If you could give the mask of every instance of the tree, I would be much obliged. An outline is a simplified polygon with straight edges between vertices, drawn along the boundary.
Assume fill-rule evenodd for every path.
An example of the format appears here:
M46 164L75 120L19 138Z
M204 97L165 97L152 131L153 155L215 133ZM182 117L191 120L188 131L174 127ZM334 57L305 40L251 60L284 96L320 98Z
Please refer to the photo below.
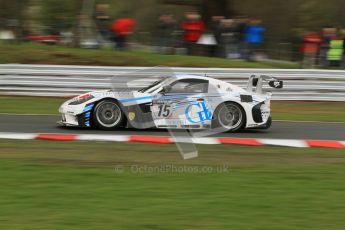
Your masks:
M0 0L0 29L7 28L12 29L15 34L18 42L19 41L20 41L23 34L23 25L25 21L25 16L26 16L25 12L30 2L29 0Z

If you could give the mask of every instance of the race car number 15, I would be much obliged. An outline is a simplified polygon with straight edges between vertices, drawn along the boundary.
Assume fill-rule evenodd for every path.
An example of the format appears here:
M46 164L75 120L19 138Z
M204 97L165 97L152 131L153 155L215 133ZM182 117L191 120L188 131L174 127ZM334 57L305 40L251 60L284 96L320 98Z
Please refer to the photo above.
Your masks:
M162 104L158 106L159 110L158 115L160 117L168 117L170 115L171 111L171 107L170 105L166 105Z

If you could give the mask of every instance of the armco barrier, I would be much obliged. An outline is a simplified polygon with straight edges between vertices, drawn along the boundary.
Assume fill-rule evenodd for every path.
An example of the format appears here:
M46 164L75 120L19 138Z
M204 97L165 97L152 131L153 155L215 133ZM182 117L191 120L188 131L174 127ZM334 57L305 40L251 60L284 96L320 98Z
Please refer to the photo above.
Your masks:
M32 65L6 64L0 66L0 94L5 95L48 96L71 96L94 90L111 89L111 83L121 83L126 82L140 78L142 80L133 85L134 88L139 88L145 86L151 82L149 67L105 67L46 65ZM215 68L169 68L170 72L203 75L205 75L226 81L245 88L248 78L253 74L259 75L262 74L274 76L284 81L284 88L279 90L268 88L264 88L273 92L273 100L311 100L334 101L345 101L345 71L341 70L317 70L283 69L237 69ZM142 76L139 72L134 76L127 77L125 73L133 73L144 69ZM155 70L153 74L157 75L157 68Z

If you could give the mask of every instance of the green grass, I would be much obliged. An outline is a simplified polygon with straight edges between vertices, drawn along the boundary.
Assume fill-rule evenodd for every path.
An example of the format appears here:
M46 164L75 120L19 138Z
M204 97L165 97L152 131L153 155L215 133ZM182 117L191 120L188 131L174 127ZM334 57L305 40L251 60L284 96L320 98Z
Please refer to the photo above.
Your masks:
M272 109L273 119L278 120L314 121L345 121L345 102L305 102L293 101L273 101L271 105ZM31 114L57 114L59 106L68 98L54 98L32 97L22 97L4 96L0 96L0 113L8 113Z
M264 62L250 62L195 56L173 55L163 55L139 51L134 51L122 52L109 49L99 49L95 50L75 48L71 48L49 45L31 43L13 44L0 43L0 64L10 63L33 64L51 64L74 65L91 65L114 66L168 66L172 67L176 66L187 67L212 67L243 68L298 68L297 64L274 63Z
M0 142L0 182L1 186L0 199L0 229L34 229L77 229L239 229L263 229L267 230L286 229L345 229L343 218L345 210L345 186L343 182L345 175L345 156L343 150L315 149L301 149L270 147L208 146L198 146L200 153L199 158L183 161L178 154L174 145L158 145L106 143L29 141L1 141ZM135 173L130 167L158 167L166 165L176 167L219 167L223 165L230 165L230 171L221 173L187 173L179 172L153 173L147 172ZM125 171L116 171L121 166Z
M7 113L30 114L58 114L58 108L63 102L67 100L67 98L40 97L27 97L17 96L19 97L13 96L0 96L0 113Z
M273 119L280 120L285 120L308 121L331 121L335 122L336 121L341 122L345 121L345 102L311 101L273 101L271 105L273 115Z

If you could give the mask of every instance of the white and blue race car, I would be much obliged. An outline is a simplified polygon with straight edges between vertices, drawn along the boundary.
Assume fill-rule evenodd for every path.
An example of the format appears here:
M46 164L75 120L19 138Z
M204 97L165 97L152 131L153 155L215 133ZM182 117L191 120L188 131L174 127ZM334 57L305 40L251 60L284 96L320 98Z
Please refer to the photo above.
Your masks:
M114 90L97 91L84 94L67 101L58 109L63 119L58 123L65 126L93 127L98 129L109 130L125 127L143 129L147 128L196 129L222 128L223 131L235 131L248 128L269 128L271 124L270 101L272 93L262 91L264 81L268 81L270 86L276 88L282 88L283 82L268 76L250 76L246 90L230 83L204 76L188 75L175 75L155 82L149 86L136 91Z

